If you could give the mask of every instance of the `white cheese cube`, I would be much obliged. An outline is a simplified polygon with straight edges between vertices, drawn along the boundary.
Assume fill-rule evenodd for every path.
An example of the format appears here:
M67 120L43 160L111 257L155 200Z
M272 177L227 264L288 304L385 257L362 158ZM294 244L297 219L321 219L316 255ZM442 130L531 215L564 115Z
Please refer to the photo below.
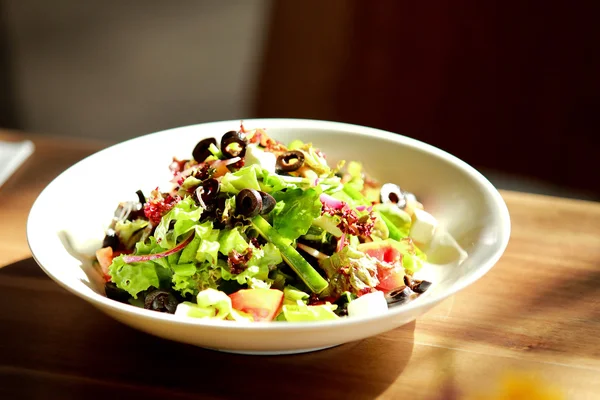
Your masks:
M367 316L381 314L387 312L388 308L387 302L382 291L378 291L376 292L368 293L352 301L348 305L348 316L350 317Z
M270 173L275 173L276 163L276 158L275 154L259 149L257 145L248 145L246 148L245 165L250 165L257 164Z
M410 236L413 240L419 244L425 245L429 243L433 237L438 224L438 221L430 214L425 211L415 208L414 211L413 221L410 232Z

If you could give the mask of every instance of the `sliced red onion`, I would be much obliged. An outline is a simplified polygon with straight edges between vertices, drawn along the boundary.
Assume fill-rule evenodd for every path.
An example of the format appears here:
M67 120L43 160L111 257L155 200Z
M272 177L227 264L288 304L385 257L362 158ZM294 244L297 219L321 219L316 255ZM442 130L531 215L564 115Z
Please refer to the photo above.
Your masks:
M239 157L233 157L229 159L219 160L214 161L211 165L211 167L216 168L221 165L227 166L233 164L234 164L241 160L241 158Z
M373 206L360 205L356 207L355 207L357 211L362 211L360 212L367 210L369 212L371 212L373 210Z
M320 201L324 204L334 209L338 210L343 208L345 204L344 202L324 193L323 192L320 196Z
M195 231L192 232L186 239L176 246L169 250L159 253L150 254L144 255L129 255L123 256L123 262L128 263L141 262L154 260L166 257L179 251L186 247L192 240L195 235Z
M301 249L310 255L318 259L324 259L329 257L325 254L311 247L301 243L297 243L297 247Z
M173 178L170 182L176 184L180 184L179 181L181 178L182 182L196 170L202 167L204 163L200 163L200 164L195 165L175 174Z

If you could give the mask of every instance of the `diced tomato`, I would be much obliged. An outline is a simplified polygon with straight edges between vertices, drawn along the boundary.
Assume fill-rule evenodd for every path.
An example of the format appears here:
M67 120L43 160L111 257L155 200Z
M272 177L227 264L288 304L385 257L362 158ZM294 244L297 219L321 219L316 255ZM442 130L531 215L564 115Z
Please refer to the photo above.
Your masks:
M108 282L111 278L109 274L109 268L112 263L113 258L117 255L113 253L113 249L110 247L107 247L96 250L96 256L101 267L104 277L104 279Z
M278 313L283 303L283 292L275 289L242 289L230 295L233 309L253 315L254 321L272 321Z
M378 278L380 282L376 289L384 291L390 291L396 288L404 285L404 270L401 264L402 255L396 248L384 242L372 242L359 245L358 249L363 252L383 262L384 263L378 266Z
M385 262L389 263L393 263L401 260L401 253L394 247L384 242L370 242L368 243L363 243L359 245L358 250L363 252L373 257Z
M377 287L377 289L387 292L404 285L404 270L398 262L393 264L383 265L378 265L378 274L379 284Z

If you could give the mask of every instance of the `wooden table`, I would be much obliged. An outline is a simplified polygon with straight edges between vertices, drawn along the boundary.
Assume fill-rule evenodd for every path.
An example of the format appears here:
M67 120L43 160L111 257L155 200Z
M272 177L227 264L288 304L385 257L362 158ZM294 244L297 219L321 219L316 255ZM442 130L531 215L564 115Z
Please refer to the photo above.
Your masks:
M134 330L114 321L48 279L32 259L26 242L25 224L29 210L38 193L54 177L76 161L107 145L102 143L30 136L38 147L30 160L0 190L0 399L114 397L122 398L211 398L234 397L257 398L391 398L433 399L466 398L476 393L491 394L506 386L503 376L513 373L512 385L525 384L532 375L538 388L553 385L568 399L600 398L600 204L503 191L514 225L509 246L499 263L480 281L436 307L414 323L379 336L319 352L290 356L260 357L225 354L167 341ZM0 132L0 140L26 136Z

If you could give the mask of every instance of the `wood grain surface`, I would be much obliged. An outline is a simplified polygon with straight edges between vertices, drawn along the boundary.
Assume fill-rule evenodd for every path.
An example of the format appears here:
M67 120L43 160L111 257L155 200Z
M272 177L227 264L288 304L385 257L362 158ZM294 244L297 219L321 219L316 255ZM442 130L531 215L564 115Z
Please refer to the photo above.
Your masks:
M477 394L493 397L509 387L526 387L530 390L555 390L556 397L536 397L531 394L519 398L600 398L600 204L503 191L514 224L508 249L497 265L478 282L444 302L411 324L375 337L318 352L300 355L263 357L221 353L163 340L137 331L116 322L82 300L66 292L46 276L31 257L26 241L25 225L29 209L39 192L57 175L78 160L108 144L57 139L39 139L30 136L37 146L34 155L0 190L0 391L0 399L95 398L256 398L308 399L315 398L453 399L472 398ZM16 134L0 133L0 140L24 138Z

